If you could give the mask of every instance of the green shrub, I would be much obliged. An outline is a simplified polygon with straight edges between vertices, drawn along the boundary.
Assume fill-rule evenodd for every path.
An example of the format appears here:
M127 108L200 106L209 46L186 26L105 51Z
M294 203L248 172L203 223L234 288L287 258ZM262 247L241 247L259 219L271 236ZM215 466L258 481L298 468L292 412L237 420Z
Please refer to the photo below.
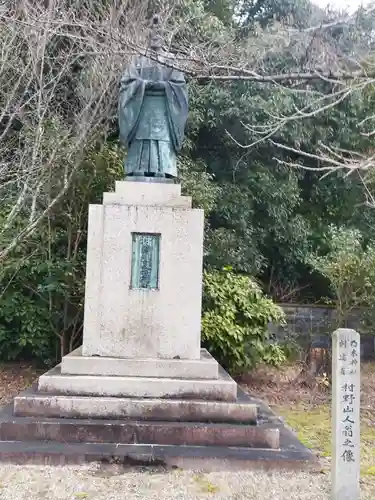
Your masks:
M362 320L361 331L373 332L373 328L375 313L375 244L372 240L366 242L361 232L355 229L339 228L332 226L326 235L326 243L328 251L322 255L315 253L309 255L307 261L314 271L318 272L328 280L333 298L332 302L336 311L335 321L332 327L332 331L336 328L348 326L352 312L357 310L357 315Z
M48 365L56 362L57 344L57 337L54 330L56 313L55 306L55 301L49 301L48 290L56 297L58 296L60 307L65 292L62 277L62 270L57 263L47 262L43 252L36 249L27 257L17 255L8 259L0 274L0 282L2 289L0 296L0 359L6 361L33 359Z
M103 192L113 188L114 181L122 176L122 154L115 145L107 144L99 150L89 152L77 173L69 190L52 213L48 214L29 239L17 246L2 264L0 271L0 360L12 361L23 359L33 359L44 365L54 365L62 356L80 344L82 332L86 251L88 204L101 202ZM20 227L28 223L26 216L21 212L11 229L16 235L18 230L15 223L19 223ZM0 227L3 226L7 211L0 208ZM0 239L0 248L7 245L3 235Z
M276 365L286 360L283 348L270 342L268 327L269 322L284 323L284 314L281 308L270 299L264 296L258 284L251 277L235 274L230 268L225 268L221 271L209 271L204 274L203 310L202 325L202 336L203 344L220 363L233 374L238 374L252 368L259 362Z

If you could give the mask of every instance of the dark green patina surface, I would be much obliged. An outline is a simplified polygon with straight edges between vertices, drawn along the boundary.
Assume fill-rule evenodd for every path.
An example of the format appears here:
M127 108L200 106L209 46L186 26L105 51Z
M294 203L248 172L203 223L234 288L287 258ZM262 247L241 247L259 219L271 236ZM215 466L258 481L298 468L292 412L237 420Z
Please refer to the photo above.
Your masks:
M181 148L184 136L184 129L188 114L188 100L187 87L183 73L174 67L175 63L172 55L161 50L160 41L153 32L148 56L135 56L122 75L121 83L118 114L119 118L120 138L122 143L127 149L127 156L125 162L125 176L132 177L177 178L176 154Z
M160 234L142 233L133 233L132 238L132 264L131 287L133 289L159 289L159 284L160 238Z

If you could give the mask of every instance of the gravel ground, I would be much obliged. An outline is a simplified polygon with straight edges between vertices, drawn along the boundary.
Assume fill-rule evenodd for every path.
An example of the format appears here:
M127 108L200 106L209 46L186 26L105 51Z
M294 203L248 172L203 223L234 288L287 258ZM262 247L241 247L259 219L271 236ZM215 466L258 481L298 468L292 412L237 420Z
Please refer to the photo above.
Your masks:
M263 500L267 498L274 500L329 500L329 477L323 474L318 474L287 472L274 472L270 473L258 471L228 472L219 472L204 474L189 471L136 470L138 469L117 470L112 467L104 469L96 464L87 466L73 467L69 466L53 467L0 465L0 500L75 500L79 499L96 500L134 500L138 499L179 500L209 499L236 500L246 499L253 500ZM375 496L374 488L364 484L362 500L373 500Z

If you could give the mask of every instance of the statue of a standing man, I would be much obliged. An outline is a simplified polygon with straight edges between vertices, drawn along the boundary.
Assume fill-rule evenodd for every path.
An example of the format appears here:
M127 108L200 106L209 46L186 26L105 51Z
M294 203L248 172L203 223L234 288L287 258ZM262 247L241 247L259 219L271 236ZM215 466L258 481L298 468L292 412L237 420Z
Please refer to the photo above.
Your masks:
M160 37L158 35L158 17L154 16L150 47L151 51L151 57L134 57L121 79L119 106L119 116L120 138L123 145L127 147L128 151L125 163L125 176L177 178L176 154L181 149L188 112L188 101L187 88L183 73L162 63L168 61L172 66L173 62L168 54L161 53Z

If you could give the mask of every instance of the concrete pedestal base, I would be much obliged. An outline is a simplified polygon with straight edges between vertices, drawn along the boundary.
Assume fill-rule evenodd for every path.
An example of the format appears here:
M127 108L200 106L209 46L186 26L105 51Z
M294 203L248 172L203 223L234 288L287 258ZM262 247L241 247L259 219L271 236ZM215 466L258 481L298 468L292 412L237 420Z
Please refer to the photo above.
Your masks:
M224 371L219 372L219 366L215 359L203 348L199 360L167 359L117 358L109 357L83 356L81 348L62 358L62 363L39 378L38 390L43 393L76 396L110 397L125 398L198 399L209 401L235 401L237 393L237 386L234 380Z
M38 385L39 391L45 393L71 395L100 396L148 398L194 399L225 401L234 401L236 397L236 383L227 375L221 375L217 380L168 378L132 377L89 375L65 375L61 373L60 365L40 377Z
M106 376L133 377L147 377L158 378L165 377L170 378L193 379L218 379L218 363L205 349L201 349L201 358L197 360L165 359L121 358L108 357L82 356L82 347L63 357L61 365L61 373L64 375L83 375Z
M0 459L19 462L34 461L51 463L79 462L90 460L136 461L142 463L184 466L184 460L196 460L196 467L206 467L211 459L235 464L291 460L298 466L313 456L273 414L258 410L260 406L240 390L235 382L200 345L204 212L191 208L191 198L181 196L181 186L168 183L158 184L130 182L117 182L115 193L104 193L103 205L90 205L89 218L83 347L64 358L61 364L40 377L36 388L16 397L13 405L0 411ZM155 243L143 243L142 252L138 244L143 239ZM147 279L140 280L140 269Z
M115 193L104 193L102 205L90 205L89 212L83 342L82 352L84 356L99 356L108 357L200 360L201 311L204 215L202 210L192 208L191 198L181 196L181 186L177 184L157 184L127 181L116 182ZM132 275L134 256L133 240L135 236L143 234L159 238L159 256L155 271L158 276L156 288L133 288Z
M171 422L175 421L198 422L229 423L256 425L257 421L257 405L241 402L225 402L213 401L130 398L70 396L42 394L35 391L29 391L17 396L14 401L14 412L16 416L65 418L100 419L131 419L143 421L160 421Z
M50 441L65 443L87 442L94 443L110 443L119 442L125 444L193 445L206 446L220 445L225 446L252 447L275 449L279 448L279 430L275 428L270 428L253 425L246 425L234 423L215 423L178 421L174 422L166 421L146 421L105 419L107 420L40 417L15 417L4 413L2 422L0 419L0 436L2 440L15 441L13 440Z
M198 401L144 400L72 397L43 394L31 390L17 397L14 404L15 416L12 405L0 410L0 460L20 464L29 463L48 464L83 463L89 461L101 461L114 463L175 466L206 471L228 469L237 470L256 467L271 468L315 468L319 465L313 454L301 444L295 436L271 410L260 402L251 398L239 388L235 403L218 403ZM94 413L105 407L107 412L106 418L96 419ZM111 412L118 412L121 408L125 411L120 420ZM257 422L254 421L254 409L257 409ZM82 418L85 413L89 418Z

